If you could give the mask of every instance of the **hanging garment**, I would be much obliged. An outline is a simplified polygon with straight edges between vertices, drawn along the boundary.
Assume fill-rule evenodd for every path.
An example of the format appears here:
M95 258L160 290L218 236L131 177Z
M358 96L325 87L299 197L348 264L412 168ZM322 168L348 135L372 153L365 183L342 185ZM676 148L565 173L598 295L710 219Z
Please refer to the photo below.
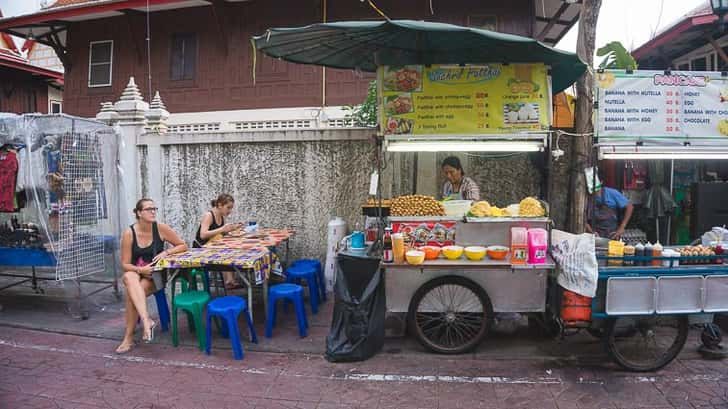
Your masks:
M15 188L17 180L18 167L18 163L15 151L0 151L0 212L14 212L15 208Z

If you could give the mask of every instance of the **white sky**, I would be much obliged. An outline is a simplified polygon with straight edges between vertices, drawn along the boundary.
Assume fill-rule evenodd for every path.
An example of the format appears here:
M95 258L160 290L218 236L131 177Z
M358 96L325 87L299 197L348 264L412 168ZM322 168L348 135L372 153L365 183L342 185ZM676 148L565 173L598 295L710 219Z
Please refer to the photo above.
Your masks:
M707 2L709 0L603 0L598 22L596 42L596 49L611 41L620 41L629 50L635 49L652 37L653 32L673 23L686 13L698 6ZM40 8L41 0L0 0L0 8L5 16L10 16L29 13ZM556 47L575 52L578 26L578 22L573 28Z
M635 49L652 38L655 27L663 28L672 24L688 12L699 6L708 2L708 0L602 0L602 4L597 25L596 50L610 41L620 41L628 51ZM578 22L564 37L556 47L561 49L574 52L576 47L578 27ZM595 58L595 64L601 63L601 57Z

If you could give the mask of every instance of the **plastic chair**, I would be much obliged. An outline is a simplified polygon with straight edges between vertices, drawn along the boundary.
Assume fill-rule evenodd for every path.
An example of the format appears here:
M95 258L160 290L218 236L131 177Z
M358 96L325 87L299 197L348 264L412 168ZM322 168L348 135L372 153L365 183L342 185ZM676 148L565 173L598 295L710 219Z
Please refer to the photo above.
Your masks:
M188 313L188 322L193 322L198 341L199 347L202 352L205 348L205 337L203 317L203 311L207 303L210 299L209 293L204 291L188 291L177 295L173 298L172 313L172 342L175 347L179 345L178 335L177 311L180 309Z
M322 302L326 302L327 298L326 291L326 282L323 269L320 260L316 259L301 259L293 262L291 266L295 266L299 264L307 264L312 266L316 269L317 273L319 290Z
M306 280L309 290L309 298L311 309L314 314L318 313L319 296L318 281L318 273L313 265L306 263L300 263L289 267L286 271L286 283L294 283L298 284L302 280Z
M288 300L292 301L295 307L297 321L300 337L306 337L308 325L305 308L303 300L303 288L296 284L285 283L272 286L269 289L268 311L266 323L265 334L267 338L272 338L272 329L276 321L276 304L278 300Z
M153 294L155 298L162 332L166 332L169 330L170 318L170 313L164 287Z
M212 333L211 322L213 316L221 317L225 323L221 328L222 337L230 337L235 360L242 360L244 355L240 339L238 324L238 317L240 313L244 313L250 334L253 343L258 343L257 337L248 310L246 301L240 297L236 296L225 296L210 301L207 306L206 323L206 354L211 355L211 337Z

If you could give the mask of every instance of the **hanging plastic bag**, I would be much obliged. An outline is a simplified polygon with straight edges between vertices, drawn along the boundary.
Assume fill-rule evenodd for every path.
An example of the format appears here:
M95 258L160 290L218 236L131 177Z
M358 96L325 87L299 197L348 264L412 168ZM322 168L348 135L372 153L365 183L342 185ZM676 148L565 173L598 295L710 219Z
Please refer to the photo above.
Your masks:
M330 332L326 339L326 349L325 358L331 362L349 362L366 360L378 352L383 347L385 334L384 327L386 309L384 283L380 267L380 259L366 256L355 256L343 253L336 256L336 277L334 289L335 303Z
M598 268L595 247L595 238L593 234L586 233L578 235L552 229L551 241L552 245L551 253L559 267L556 281L564 288L580 295L593 298L596 294L598 277Z

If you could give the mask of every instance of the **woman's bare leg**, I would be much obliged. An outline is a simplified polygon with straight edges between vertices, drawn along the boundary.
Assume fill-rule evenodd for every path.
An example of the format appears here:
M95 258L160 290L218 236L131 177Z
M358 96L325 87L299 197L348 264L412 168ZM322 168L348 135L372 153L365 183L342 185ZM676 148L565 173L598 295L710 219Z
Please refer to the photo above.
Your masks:
M138 273L130 271L123 274L123 280L127 290L127 293L135 310L141 318L144 330L144 338L147 338L151 327L153 323L148 314L146 299L147 295L141 283L142 279Z

